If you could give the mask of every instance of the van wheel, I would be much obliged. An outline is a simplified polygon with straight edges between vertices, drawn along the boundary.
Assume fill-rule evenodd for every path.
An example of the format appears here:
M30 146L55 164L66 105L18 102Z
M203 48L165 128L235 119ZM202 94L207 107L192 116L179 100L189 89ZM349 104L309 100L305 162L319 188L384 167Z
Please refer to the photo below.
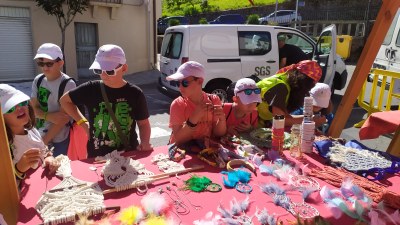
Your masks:
M227 94L226 90L228 85L226 85L222 83L212 83L208 85L207 86L205 89L206 92L212 94L214 94L218 96L222 102L228 102L227 98Z

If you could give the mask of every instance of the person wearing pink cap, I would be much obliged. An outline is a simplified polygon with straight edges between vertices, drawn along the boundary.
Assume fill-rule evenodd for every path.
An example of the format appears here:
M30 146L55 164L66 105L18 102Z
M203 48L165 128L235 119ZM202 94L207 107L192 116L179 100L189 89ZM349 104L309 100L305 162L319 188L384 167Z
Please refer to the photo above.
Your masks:
M150 137L151 129L149 121L149 114L145 97L142 91L139 87L124 80L123 75L128 71L128 67L123 49L117 45L107 44L99 48L94 61L90 68L96 74L100 76L101 80L90 81L81 85L75 89L70 91L63 96L60 101L63 108L76 122L86 130L89 140L87 145L88 157L102 156L115 150L153 150L152 145L150 143ZM118 124L115 124L106 106L106 102L102 95L102 87L103 85L111 109L114 113ZM88 120L79 111L77 105L84 105L88 110ZM135 131L137 123L139 129L140 145L138 141L138 135ZM119 123L121 129L117 128ZM122 135L119 135L120 130Z
M295 64L293 64L278 71L276 75L264 79L258 82L257 85L261 90L262 101L257 107L259 115L259 127L270 127L274 115L285 115L285 126L289 126L302 123L303 117L301 116L293 116L289 113L303 106L304 101L304 97L309 95L309 91L312 89L322 76L322 71L317 62L309 60L305 60ZM326 122L325 118L319 117L314 117L317 126Z
M1 108L4 119L6 131L12 159L14 166L14 172L16 177L17 185L20 186L20 181L24 179L27 172L37 169L40 163L43 163L44 165L49 167L51 173L54 173L59 166L59 163L55 160L50 151L45 151L48 149L44 142L39 132L35 127L35 117L33 109L29 103L30 97L22 92L7 84L0 84L0 96Z
M247 132L257 127L258 121L257 104L261 102L261 89L257 87L255 81L249 78L243 78L235 82L234 91L232 99L233 103L224 103L223 108L226 118L227 129L227 133L232 136L238 136L240 132Z
M69 133L70 129L69 124L71 118L61 109L59 101L59 89L61 89L61 93L65 93L70 90L76 87L75 82L67 75L61 71L64 64L63 58L63 54L59 46L52 43L44 43L38 48L37 53L34 58L37 64L41 69L42 73L36 76L32 84L31 104L32 104L37 120L36 126L42 135L44 144L54 146L54 156L61 154L67 155L67 152L69 144ZM63 90L61 88L63 82L65 86Z
M183 64L178 68L177 72L165 78L170 81L176 81L178 85L181 95L172 102L170 109L170 119L169 126L172 130L170 141L170 143L175 143L179 146L189 143L201 142L208 148L208 142L210 137L220 137L226 134L226 123L225 116L222 109L222 103L218 96L206 93L202 90L202 86L205 76L206 76L204 68L199 62L190 61Z

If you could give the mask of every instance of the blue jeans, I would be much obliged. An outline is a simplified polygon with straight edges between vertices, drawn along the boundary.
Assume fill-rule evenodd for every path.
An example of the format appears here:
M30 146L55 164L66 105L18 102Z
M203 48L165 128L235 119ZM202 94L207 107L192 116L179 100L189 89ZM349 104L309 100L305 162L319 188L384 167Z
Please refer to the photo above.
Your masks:
M68 148L69 146L70 137L68 134L68 136L64 141L56 143L52 143L52 145L54 148L53 152L53 156L55 157L61 154L68 156L67 155Z

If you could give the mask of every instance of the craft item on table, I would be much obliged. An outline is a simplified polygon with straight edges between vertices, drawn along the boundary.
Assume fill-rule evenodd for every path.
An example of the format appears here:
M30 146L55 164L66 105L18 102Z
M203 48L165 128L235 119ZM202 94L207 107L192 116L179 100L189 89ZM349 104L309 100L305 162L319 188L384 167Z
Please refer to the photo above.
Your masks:
M285 119L283 115L276 115L273 117L272 126L272 131L271 146L271 150L274 151L278 151L279 153L279 155L283 155L284 141L284 135Z
M221 221L225 224L244 224L248 225L253 224L252 221L252 217L248 216L246 213L248 210L250 204L249 197L245 197L247 198L240 202L238 202L235 197L230 203L230 211L223 207L220 203L217 209L217 210L221 215L222 216Z
M163 173L156 175L151 176L145 179L139 180L137 180L131 184L128 185L123 187L109 189L102 192L104 194L121 191L135 188L141 193L146 193L148 189L148 185L160 180L167 179L171 176L176 176L177 174L184 173L196 170L202 169L205 167L202 165L195 165L192 167L183 169L183 170L165 173Z
M198 175L192 175L188 180L184 181L185 185L183 188L185 190L190 190L196 192L208 191L213 192L218 192L222 190L222 187L218 184L214 183L208 178L204 176L202 177L196 176Z
M392 213L390 213L386 212L383 202L381 202L374 208L370 208L372 209L368 212L368 216L370 219L370 225L400 225L400 214L399 210L397 210Z
M292 157L297 159L302 158L301 143L301 129L300 124L293 124L291 128L290 139L291 144L290 145L290 154Z
M277 225L278 221L278 220L275 214L269 214L266 208L263 208L263 210L259 211L257 207L255 214L256 217L260 223L260 224L265 225Z
M242 159L245 158L241 156L235 153L235 152L225 148L221 145L220 145L218 149L218 155L226 162L232 159Z
M255 145L238 145L236 148L236 152L241 156L244 158L250 159L251 158L256 154L265 155L265 152L259 148Z
M221 168L225 168L226 163L225 162L222 157L218 154L218 148L207 148L205 149L204 149L198 153L198 158L203 161L212 166Z
M313 111L313 97L306 96L305 98L304 96L303 112L305 122L306 121L312 121Z
M167 185L166 188L167 191L165 191L160 187L157 191L161 194L166 193L168 196L173 202L174 207L177 214L184 215L191 213L189 208L183 200L182 198L171 186ZM189 204L196 210L198 210L202 209L202 206L196 205L191 202L185 195L184 197Z
M327 156L328 156L332 163L334 163L350 171L360 174L365 177L369 176L371 173L384 173L380 176L375 176L374 180L378 179L382 179L385 171L385 169L390 169L400 171L400 162L394 162L384 157L377 152L370 151L365 149L360 150L355 148L347 147L339 144L335 144L329 148L330 150Z
M129 186L137 181L148 180L150 176L152 176L155 174L153 172L149 171L145 168L144 164L141 164L138 160L134 160L127 157L121 156L121 152L114 151L106 155L105 158L107 161L104 165L102 169L102 174L104 178L105 182L109 187L113 187L118 189L123 190L129 189Z
M316 122L312 121L303 120L302 124L301 125L301 151L305 153L312 153L313 148L313 144L315 137L315 123Z
M56 175L64 179L60 183L50 190L42 194L42 195L35 207L42 218L45 224L55 224L75 221L75 219L78 214L85 215L92 215L104 212L107 209L104 204L104 197L100 188L97 183L93 183L82 181L73 177L70 162L67 156L61 155L56 157L56 159L60 164L60 166L56 172Z
M353 183L359 186L363 192L375 202L378 203L382 201L387 205L393 208L398 209L400 208L400 195L394 192L390 191L386 188L378 184L363 177L357 175L342 168L335 168L328 166L324 166L326 167L316 169L312 169L307 175L318 178L336 187L340 187L345 178L350 177L353 179Z
M356 189L360 189L354 184L354 188L350 187L343 188L343 184L340 191L336 190L332 190L326 186L322 187L320 194L324 202L327 203L332 212L333 216L337 219L341 217L343 213L352 218L362 222L367 222L365 218L366 211L368 211L371 207L371 201L360 191ZM361 200L365 203L365 207L361 204ZM350 204L347 203L346 200L350 201L352 203ZM350 193L351 197L348 196Z
M180 149L175 143L168 145L168 153L169 159L176 162L180 162L181 160L185 158L186 151L182 149Z
M249 193L252 191L252 187L248 184L251 178L251 174L248 172L244 170L240 169L236 169L232 171L222 171L221 174L227 175L227 181L223 175L223 182L225 187L230 188L234 188L238 191L242 193Z
M303 219L310 219L316 216L320 216L318 210L314 207L304 202L300 203L296 203L291 201L291 200L286 194L286 190L285 190L281 188L276 184L272 182L269 184L260 185L260 187L261 191L271 196L272 196L274 204L281 207L285 209L293 215L298 216Z
M233 169L238 166L240 167L244 167L251 171L252 172L256 175L256 169L255 167L250 161L241 159L235 159L231 160L227 163L226 168L229 171L235 170Z
M152 163L157 165L160 171L162 171L166 173L170 172L179 171L185 169L185 168L183 165L176 162L170 160L169 156L168 156L164 154L160 153L158 154L153 156L151 162L152 160Z

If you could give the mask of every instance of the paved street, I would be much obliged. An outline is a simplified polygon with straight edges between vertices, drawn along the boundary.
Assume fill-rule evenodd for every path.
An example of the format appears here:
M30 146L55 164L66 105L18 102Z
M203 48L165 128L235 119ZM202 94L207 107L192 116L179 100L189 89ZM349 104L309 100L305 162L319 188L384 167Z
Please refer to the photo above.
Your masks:
M125 78L129 81L136 84L142 88L146 96L150 113L150 122L152 126L152 130L151 141L154 146L159 146L166 145L171 131L168 127L169 117L169 107L172 100L159 92L156 87L159 74L159 70L152 70L129 75L128 74ZM354 128L353 124L358 122L364 118L366 118L366 112L355 104L344 130L342 132L341 137L350 140L354 139L359 140L358 135L358 128ZM391 140L389 137L382 136L377 139L361 141L362 143L371 148L385 151ZM31 82L25 82L23 83L13 83L14 86L19 89L30 95L31 89ZM344 90L339 91L335 91L335 94L332 99L335 106L339 104L345 92L346 87ZM347 68L349 75L347 85L355 68L354 65L348 65Z

